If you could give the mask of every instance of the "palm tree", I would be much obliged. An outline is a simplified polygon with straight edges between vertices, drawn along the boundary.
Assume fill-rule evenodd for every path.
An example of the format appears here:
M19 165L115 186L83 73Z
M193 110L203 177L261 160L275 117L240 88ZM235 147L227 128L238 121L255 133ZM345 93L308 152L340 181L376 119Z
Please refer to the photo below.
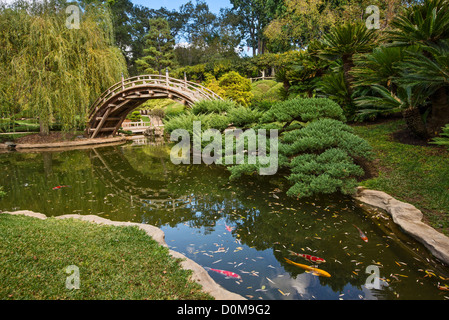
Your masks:
M335 26L330 32L324 35L322 41L324 48L319 51L319 56L325 59L331 60L342 59L343 65L344 80L348 88L348 93L353 94L353 85L354 77L350 72L354 65L353 56L358 53L363 53L371 51L375 47L378 36L375 30L366 28L365 24L359 22L357 23L347 23Z
M449 77L449 40L442 40L439 45L427 46L423 46L424 52L431 53L431 58L427 57L425 53L414 53L401 64L402 69L401 76L401 83L411 86L415 86L427 90L432 98L432 120L430 123L430 129L437 132L446 124L449 123L449 103L448 99Z
M422 4L412 6L394 20L391 25L394 29L388 33L392 46L405 46L417 44L422 47L422 54L413 56L415 57L406 63L407 68L407 72L403 73L403 77L406 82L423 86L428 85L433 92L431 96L432 108L432 115L428 123L429 128L431 132L438 132L444 124L449 122L449 102L447 88L447 82L441 81L445 71L445 67L444 56L447 60L447 53L442 52L434 49L445 45L441 43L449 38L449 0L424 0ZM439 53L444 55L438 58Z
M403 61L408 51L418 51L413 47L390 47L382 45L376 48L370 53L355 56L354 61L355 65L351 72L354 77L354 84L357 86L362 86L381 85L389 89L390 91L395 92L397 88L396 81L400 74L400 70L399 63Z
M393 29L386 33L394 46L408 46L416 44L423 45L430 45L437 44L440 40L449 38L449 1L445 0L425 0L420 4L407 8L405 12L394 19L391 24Z
M426 90L420 87L406 86L401 86L397 88L397 95L382 85L374 85L370 87L378 96L363 96L355 99L356 104L359 106L358 114L358 118L364 119L382 114L390 114L398 112L401 112L407 126L415 135L423 138L427 138L427 130L425 124L418 108L420 106L425 105L427 96Z

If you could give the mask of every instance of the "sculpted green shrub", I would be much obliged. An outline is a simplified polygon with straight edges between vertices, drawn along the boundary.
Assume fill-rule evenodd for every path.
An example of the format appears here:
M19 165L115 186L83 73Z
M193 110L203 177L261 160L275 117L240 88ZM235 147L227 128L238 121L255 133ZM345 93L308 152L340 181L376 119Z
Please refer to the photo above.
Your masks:
M237 107L237 103L233 101L229 100L203 100L194 104L194 105L191 110L193 114L201 114L218 113L222 113L227 112L232 109Z
M341 108L337 103L329 99L323 98L297 98L273 104L271 108L265 113L261 120L264 123L277 121L290 123L296 120L304 122L322 118L330 118L345 121L345 117Z
M306 197L318 194L328 194L336 192L349 193L353 192L357 184L356 178L364 174L363 169L355 163L354 159L369 159L371 155L371 148L367 142L354 134L352 128L341 121L345 120L342 109L334 102L328 99L294 99L275 104L260 120L265 123L256 127L261 128L282 128L279 139L278 156L278 164L280 168L289 169L288 179L292 185L286 193L291 197ZM244 174L255 174L261 165L257 163L229 167L233 179L237 178Z
M288 178L293 185L286 193L291 196L304 197L322 193L326 194L338 191L345 193L352 193L357 185L356 178L364 175L363 169L354 163L354 158L370 158L370 152L371 148L365 140L353 134L352 128L338 120L330 119L319 119L312 122L303 128L290 131L285 133L279 148L279 152L291 160L288 166L292 172Z
M308 153L297 156L291 162L291 173L288 179L293 185L287 192L288 195L298 197L305 197L320 193L327 194L333 193L340 191L343 193L351 193L357 186L356 176L362 176L364 173L360 167L354 164L352 159L343 149L333 148L327 150L320 154L312 154Z
M230 122L234 124L236 127L240 127L244 128L248 127L252 124L258 122L258 121L263 114L263 112L246 107L240 106L241 107L234 108L229 110L228 114Z

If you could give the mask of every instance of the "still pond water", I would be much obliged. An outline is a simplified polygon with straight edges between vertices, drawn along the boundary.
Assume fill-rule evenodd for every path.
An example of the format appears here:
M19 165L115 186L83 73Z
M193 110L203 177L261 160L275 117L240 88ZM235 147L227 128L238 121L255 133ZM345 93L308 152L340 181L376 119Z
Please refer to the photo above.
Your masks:
M60 152L16 153L0 154L0 182L7 194L0 202L0 210L30 210L53 216L68 214L95 214L112 220L145 223L157 226L165 232L167 245L174 250L182 253L204 267L235 272L241 278L231 278L207 268L212 278L225 288L251 299L449 299L449 292L438 289L437 285L449 284L449 269L431 257L423 247L401 233L389 219L380 213L363 211L351 198L339 195L305 199L293 199L286 196L287 184L283 177L248 177L239 181L229 182L229 174L224 167L200 165L175 165L170 162L169 154L170 148L166 145L151 145L142 140L127 145ZM290 252L312 255L326 260L317 267L330 273L330 278L320 277L300 267L286 263L285 258L310 267L311 262ZM368 266L376 266L380 276L380 289L368 289L365 284L370 274L366 272ZM368 238L368 243L362 240L355 226L359 227ZM70 186L54 190L54 186Z

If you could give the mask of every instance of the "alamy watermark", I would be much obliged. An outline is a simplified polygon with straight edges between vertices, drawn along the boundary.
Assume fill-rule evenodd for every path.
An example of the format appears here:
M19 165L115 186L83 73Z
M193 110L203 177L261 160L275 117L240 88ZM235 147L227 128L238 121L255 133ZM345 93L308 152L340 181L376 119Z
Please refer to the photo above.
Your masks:
M80 29L80 9L78 6L74 5L69 5L66 9L66 14L70 15L66 18L66 27L69 29Z
M379 7L374 5L371 5L366 8L365 13L370 15L366 18L365 24L367 28L368 29L380 29L380 12Z
M170 154L171 161L175 164L202 164L200 163L211 164L238 165L243 164L258 165L260 175L274 175L278 169L278 129L270 129L268 138L266 129L260 129L256 131L252 129L245 130L237 129L224 131L224 138L220 131L216 129L209 129L201 131L201 121L193 121L193 138L186 129L176 129L171 132L170 141L180 141L172 147ZM190 144L193 139L193 145ZM203 143L207 143L206 147Z
M71 265L66 267L65 272L70 275L66 278L65 288L69 290L78 289L80 289L80 273L79 268L75 265Z

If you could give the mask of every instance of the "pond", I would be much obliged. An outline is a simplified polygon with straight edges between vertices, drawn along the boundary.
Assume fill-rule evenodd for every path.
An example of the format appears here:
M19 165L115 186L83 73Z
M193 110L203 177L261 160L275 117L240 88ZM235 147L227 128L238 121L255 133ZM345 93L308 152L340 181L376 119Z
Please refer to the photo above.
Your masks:
M168 144L157 145L143 140L118 146L56 152L22 153L15 152L0 154L0 182L7 194L0 202L0 210L30 210L53 216L68 214L93 214L117 221L129 221L154 225L164 230L169 247L182 253L207 269L212 278L223 287L250 299L449 299L449 292L438 289L438 284L449 284L449 270L429 254L425 248L400 232L388 217L379 212L363 210L352 198L340 195L303 199L294 199L286 196L287 182L282 176L262 177L256 176L230 182L228 171L223 167L212 165L175 165L170 162ZM302 267L288 263L286 259L310 267L313 263L291 252L319 257L326 261L316 267L329 273L332 277L322 277ZM365 284L370 282L370 272L378 271L380 279L375 288L368 288ZM215 270L224 270L236 273L240 278L229 277ZM368 238L368 243L362 240L356 227L360 228Z

